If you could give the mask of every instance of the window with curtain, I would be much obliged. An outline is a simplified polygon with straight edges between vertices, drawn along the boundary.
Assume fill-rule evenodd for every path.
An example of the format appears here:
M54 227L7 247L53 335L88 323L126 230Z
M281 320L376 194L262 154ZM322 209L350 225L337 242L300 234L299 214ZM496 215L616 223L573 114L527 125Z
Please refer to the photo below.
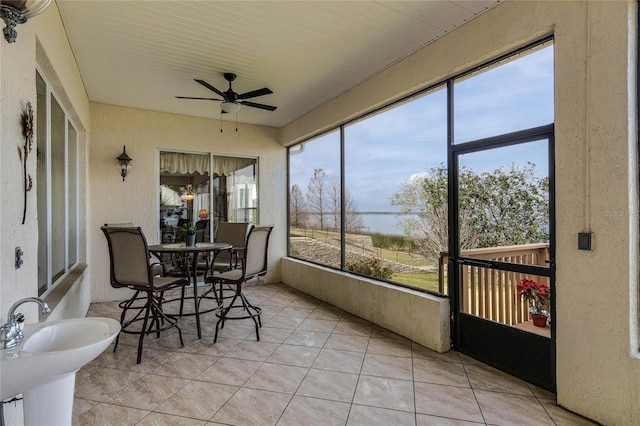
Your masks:
M160 151L160 223L163 243L173 239L174 227L186 222L200 223L206 231L205 240L214 237L219 222L241 222L258 223L257 159L253 158L220 156L209 153L197 153ZM194 196L192 200L185 197L189 185Z

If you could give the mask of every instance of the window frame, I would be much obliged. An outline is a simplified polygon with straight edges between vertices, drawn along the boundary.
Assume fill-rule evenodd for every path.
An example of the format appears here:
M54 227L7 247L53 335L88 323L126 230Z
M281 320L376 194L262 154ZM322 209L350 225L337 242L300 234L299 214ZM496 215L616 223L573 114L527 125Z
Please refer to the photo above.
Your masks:
M79 168L80 164L79 147L79 136L78 126L74 124L70 114L60 100L62 96L58 95L49 82L44 72L36 65L34 80L39 76L45 84L44 93L46 114L44 134L45 140L46 159L43 172L36 163L36 173L44 172L46 187L44 194L46 206L46 211L37 213L39 227L43 220L46 234L46 246L44 250L46 257L46 271L38 270L38 296L45 296L59 283L64 280L71 271L76 268L80 260L80 213ZM54 99L64 114L64 141L63 166L64 192L63 196L64 212L64 250L63 267L58 276L54 278L53 263L53 248L52 244L53 224L53 203L54 195L52 191L52 99ZM70 215L70 204L69 157L70 128L73 128L75 134L74 149L75 169L74 189L75 199L73 205L75 211L73 216ZM75 255L70 254L70 243L71 217L75 217ZM40 288L41 276L44 272L44 287ZM75 257L75 262L69 263L71 257ZM37 110L38 106L36 102L36 114L42 113ZM41 132L37 128L36 135ZM36 155L38 147L36 142ZM42 196L36 193L36 197Z
M207 209L209 212L209 218L215 214L214 182L217 178L213 176L214 158L219 157L224 157L245 159L255 161L249 166L253 167L253 174L255 181L256 201L257 207L242 208L241 210L255 212L255 224L260 223L260 206L261 202L260 197L260 156L254 156L223 154L207 151L196 151L192 150L158 147L156 150L156 187L160 189L161 183L160 161L161 153L177 153L209 156L210 163L207 181L209 187ZM158 241L163 241L162 236L162 221L160 205L160 194L158 190L156 197L155 205L158 206L156 214L156 228L158 235ZM217 227L217 224L212 221L213 226L209 226L209 237L212 242L214 240ZM230 219L228 202L225 202L226 216ZM227 192L225 188L228 197L231 192Z
M549 45L555 46L553 35L535 41L466 70L445 78L429 86L381 106L358 116L345 121L336 126L311 135L303 140L287 147L287 256L305 261L314 264L354 275L385 282L389 284L443 297L450 297L445 294L415 287L394 281L372 277L347 270L345 266L346 255L345 250L345 199L344 195L345 187L345 127L391 109L438 90L444 86L448 100L447 121L448 130L446 143L448 151L450 145L454 145L453 136L453 115L452 106L453 98L452 81L461 81L496 65L514 60L534 49L542 49ZM312 260L296 257L291 254L290 209L291 190L290 171L290 159L292 151L300 149L304 150L304 144L315 140L334 131L338 131L340 138L340 160L341 212L342 218L340 231L341 235L341 267L338 268L316 262ZM449 232L449 244L451 244L451 232ZM449 153L447 157L450 162ZM448 195L450 201L451 194Z

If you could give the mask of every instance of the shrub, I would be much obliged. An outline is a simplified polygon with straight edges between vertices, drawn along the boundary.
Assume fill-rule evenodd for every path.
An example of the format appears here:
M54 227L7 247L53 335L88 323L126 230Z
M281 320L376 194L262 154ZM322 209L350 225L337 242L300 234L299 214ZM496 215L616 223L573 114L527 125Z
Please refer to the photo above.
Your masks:
M390 279L393 274L392 269L387 267L383 266L379 258L372 257L367 259L356 262L351 262L346 264L345 269L353 272L381 279Z
M406 236L396 235L390 235L378 233L372 233L371 235L373 247L380 248L389 250L400 251L412 251L417 247L415 242L413 239Z

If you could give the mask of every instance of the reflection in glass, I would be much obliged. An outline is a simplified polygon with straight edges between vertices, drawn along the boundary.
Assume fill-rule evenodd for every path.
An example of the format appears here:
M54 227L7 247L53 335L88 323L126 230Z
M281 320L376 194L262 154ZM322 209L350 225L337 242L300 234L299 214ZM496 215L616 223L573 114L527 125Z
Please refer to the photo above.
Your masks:
M77 261L78 224L77 223L78 216L77 209L77 188L78 182L77 173L78 175L77 158L77 133L71 123L68 123L67 161L68 175L68 256L68 267L73 266Z
M48 114L47 110L46 85L40 74L36 72L36 89L37 93L36 114L37 121L36 126L37 145L36 149L37 169L36 179L37 183L38 240L38 295L42 295L47 290L48 284L48 256L47 249L49 240L47 222L48 215L47 192L48 175L47 168L47 118Z
M66 126L65 113L52 94L51 98L51 204L51 247L52 269L52 281L55 281L64 274L66 268L65 259L66 226L65 215L65 154Z

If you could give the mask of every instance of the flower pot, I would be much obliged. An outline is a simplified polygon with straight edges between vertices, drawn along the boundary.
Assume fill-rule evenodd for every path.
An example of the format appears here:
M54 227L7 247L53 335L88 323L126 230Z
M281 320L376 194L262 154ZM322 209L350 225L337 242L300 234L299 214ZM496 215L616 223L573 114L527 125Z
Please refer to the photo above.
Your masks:
M188 246L194 246L195 244L196 235L195 234L193 235L185 235L185 245Z
M547 315L535 314L531 313L531 315L533 322L534 326L546 328L548 316Z

